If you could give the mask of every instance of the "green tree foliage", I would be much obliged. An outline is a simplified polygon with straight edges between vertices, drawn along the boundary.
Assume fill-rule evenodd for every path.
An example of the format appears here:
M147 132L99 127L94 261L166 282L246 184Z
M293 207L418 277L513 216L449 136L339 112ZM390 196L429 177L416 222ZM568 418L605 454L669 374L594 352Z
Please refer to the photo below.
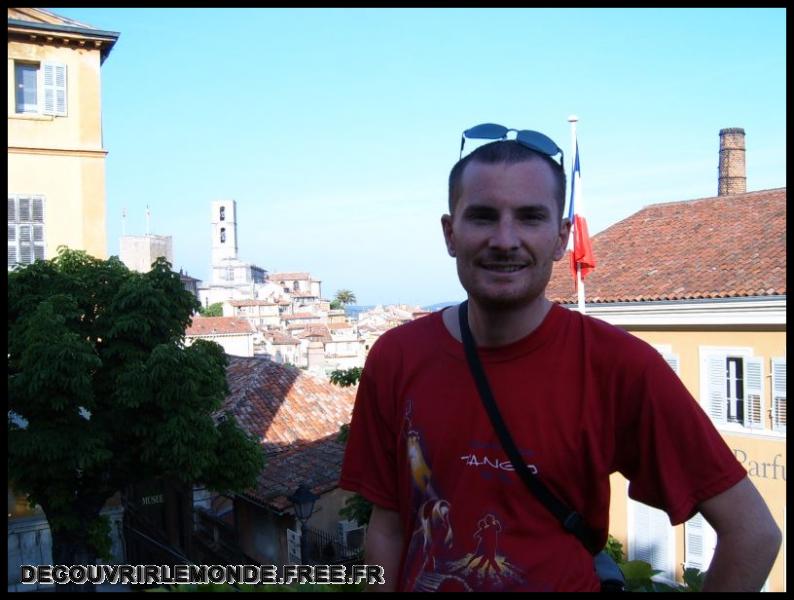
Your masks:
M360 379L362 371L362 367L354 367L347 369L339 369L332 371L329 377L331 382L342 387L349 387L357 384Z
M651 579L661 571L653 569L649 563L641 560L626 560L621 543L611 535L609 535L605 550L615 561L623 573L626 581L626 591L643 592L701 592L705 573L693 568L684 569L683 577L684 583L673 586Z
M237 427L230 414L216 426L210 413L218 410L228 390L225 375L226 357L219 345L201 340L185 348L184 332L198 303L163 258L157 261L149 273L130 272L116 256L102 261L82 252L59 248L59 256L8 273L8 465L10 486L43 508L52 532L54 564L94 564L98 555L107 558L110 540L107 520L99 517L106 500L131 485L156 478L203 484L219 492L241 491L253 486L265 462L259 446Z
M353 304L356 302L356 297L354 293L350 290L346 289L342 289L337 291L334 299L340 304L344 306L344 305Z
M355 494L347 499L344 506L339 513L342 518L350 520L354 520L361 525L369 523L372 511L372 503L368 501L358 494ZM330 374L330 381L335 384L343 387L347 387L355 385L359 382L362 372L362 367L353 367L355 368L336 370ZM341 426L337 440L341 443L346 443L348 438L349 430L349 424L345 424Z
M211 304L206 307L199 307L198 311L201 316L208 317L218 317L223 316L223 303L221 302Z

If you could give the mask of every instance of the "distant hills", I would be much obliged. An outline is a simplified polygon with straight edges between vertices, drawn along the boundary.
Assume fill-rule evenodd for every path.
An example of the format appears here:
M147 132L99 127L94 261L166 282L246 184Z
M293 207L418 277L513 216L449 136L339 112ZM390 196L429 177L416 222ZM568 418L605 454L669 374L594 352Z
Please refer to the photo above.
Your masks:
M346 305L345 310L346 316L357 321L359 313L368 311L374 308L377 305ZM461 301L448 301L446 302L442 302L420 307L424 310L431 312L437 311L449 306L458 304Z
M462 300L458 300L454 301L450 301L437 303L427 306L422 307L423 309L428 311L433 312L440 310L447 307L459 304Z

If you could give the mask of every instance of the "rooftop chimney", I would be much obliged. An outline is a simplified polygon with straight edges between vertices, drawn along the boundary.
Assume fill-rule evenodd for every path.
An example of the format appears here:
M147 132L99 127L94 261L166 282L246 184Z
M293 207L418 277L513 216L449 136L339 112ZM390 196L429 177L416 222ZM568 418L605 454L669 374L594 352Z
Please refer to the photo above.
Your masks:
M745 144L745 132L743 128L726 128L720 130L719 172L718 191L718 196L746 193Z

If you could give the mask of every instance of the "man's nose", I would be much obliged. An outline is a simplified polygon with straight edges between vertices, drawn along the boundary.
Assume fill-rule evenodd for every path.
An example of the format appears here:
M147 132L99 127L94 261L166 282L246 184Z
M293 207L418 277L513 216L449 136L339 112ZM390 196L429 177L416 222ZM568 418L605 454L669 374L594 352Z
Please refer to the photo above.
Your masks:
M515 224L511 218L501 218L495 225L489 243L491 248L503 250L510 250L519 247L519 242Z

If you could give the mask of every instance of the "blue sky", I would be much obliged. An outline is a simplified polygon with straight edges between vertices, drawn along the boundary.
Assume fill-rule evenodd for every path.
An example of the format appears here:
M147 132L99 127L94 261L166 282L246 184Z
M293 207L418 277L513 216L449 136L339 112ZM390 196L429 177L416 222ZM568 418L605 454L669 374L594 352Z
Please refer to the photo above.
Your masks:
M267 9L56 8L48 10L121 35L102 70L104 146L109 151L106 167L108 252L117 255L125 207L127 235L145 234L147 204L151 209L150 233L173 236L175 267L201 279L209 278L211 201L224 198L237 200L239 257L271 271L310 271L329 298L341 287L353 290L360 304L393 303L430 304L464 298L452 260L445 251L439 218L446 210L446 178L458 155L461 131L483 121L545 132L565 150L568 171L571 139L568 115L577 114L583 192L590 232L597 233L649 204L716 196L720 128L745 128L748 191L786 186L785 9L474 9Z

